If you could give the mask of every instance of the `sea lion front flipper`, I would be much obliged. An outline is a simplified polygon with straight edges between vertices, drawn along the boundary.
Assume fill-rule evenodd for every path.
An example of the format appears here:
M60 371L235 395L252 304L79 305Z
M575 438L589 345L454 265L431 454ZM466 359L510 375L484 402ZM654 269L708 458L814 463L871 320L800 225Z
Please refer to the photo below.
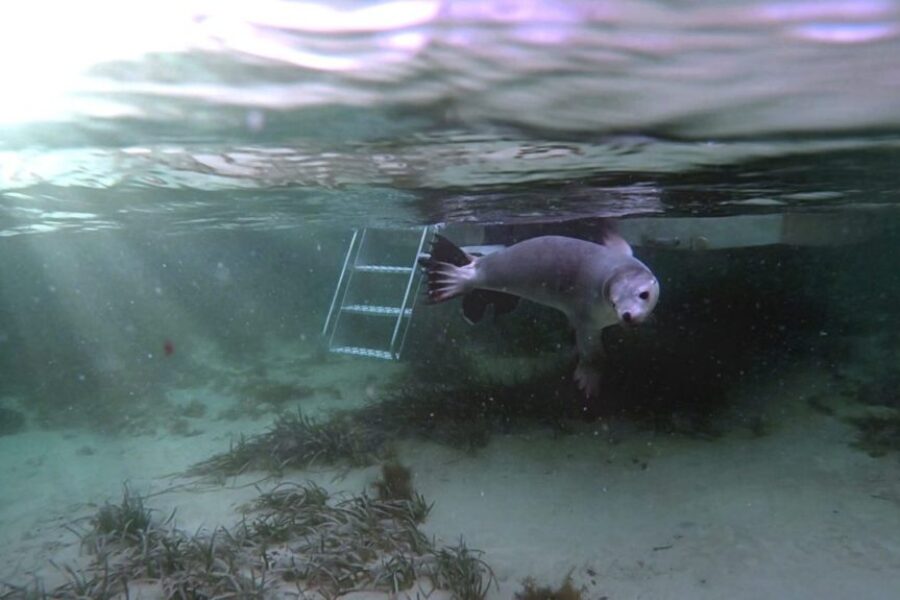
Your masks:
M582 358L579 361L574 374L574 378L578 386L585 394L589 398L596 398L599 394L601 374L599 370L591 363Z
M481 321L486 311L489 304L489 298L485 297L486 290L475 290L463 297L462 304L463 315L466 320L471 326Z
M477 289L463 296L462 306L464 317L469 324L474 324L479 322L483 317L489 305L493 305L495 318L512 311L518 304L519 298L515 295L494 291L481 289Z
M579 387L589 398L598 396L600 385L600 371L597 367L597 362L602 360L604 352L601 334L601 330L595 327L588 321L572 323L575 327L576 341L579 357L579 361L575 371L574 377Z
M595 327L589 319L579 320L569 318L575 331L577 351L582 360L589 360L596 356L602 357L604 348L602 344L601 329Z

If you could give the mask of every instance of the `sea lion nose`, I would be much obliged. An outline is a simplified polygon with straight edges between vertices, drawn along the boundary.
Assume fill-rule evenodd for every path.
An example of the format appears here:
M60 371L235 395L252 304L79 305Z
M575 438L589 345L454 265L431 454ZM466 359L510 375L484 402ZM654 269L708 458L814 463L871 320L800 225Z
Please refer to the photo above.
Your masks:
M627 323L631 323L632 321L632 316L630 312L623 312L622 317L623 321Z

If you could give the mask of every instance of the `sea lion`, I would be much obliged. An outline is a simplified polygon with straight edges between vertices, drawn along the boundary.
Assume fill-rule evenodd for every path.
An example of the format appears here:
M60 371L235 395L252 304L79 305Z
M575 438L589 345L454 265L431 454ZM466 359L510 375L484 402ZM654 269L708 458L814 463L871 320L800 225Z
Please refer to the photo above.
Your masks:
M653 310L659 298L659 283L649 268L633 256L631 246L610 228L603 233L602 244L561 236L544 236L528 239L484 256L469 255L443 236L435 235L430 257L420 260L427 277L427 303L439 303L463 295L463 313L470 322L480 321L490 303L495 306L495 316L512 310L520 297L560 310L567 316L575 331L579 362L574 375L578 385L589 396L596 396L600 377L592 362L602 351L601 329L617 324L631 326L643 323Z

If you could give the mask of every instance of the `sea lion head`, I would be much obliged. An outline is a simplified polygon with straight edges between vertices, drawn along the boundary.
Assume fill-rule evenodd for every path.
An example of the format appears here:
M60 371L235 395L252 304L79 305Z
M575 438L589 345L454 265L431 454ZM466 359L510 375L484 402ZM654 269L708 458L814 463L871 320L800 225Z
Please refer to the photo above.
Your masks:
M655 307L659 297L659 284L655 276L645 268L628 268L616 272L609 280L606 287L606 297L615 310L620 323L627 325L637 325L646 320Z

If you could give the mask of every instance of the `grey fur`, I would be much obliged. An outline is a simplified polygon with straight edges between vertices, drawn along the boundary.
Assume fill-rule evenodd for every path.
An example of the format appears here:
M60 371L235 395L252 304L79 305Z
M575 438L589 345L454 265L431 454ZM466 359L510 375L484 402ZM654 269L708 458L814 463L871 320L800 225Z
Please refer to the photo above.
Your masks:
M429 276L429 299L438 302L479 289L491 290L516 295L559 310L565 314L575 330L580 361L576 373L576 380L589 396L597 392L598 375L591 362L602 352L600 332L607 327L621 322L630 325L642 322L652 311L657 301L659 291L657 279L646 266L632 255L630 246L621 237L609 232L604 244L560 236L543 236L523 241L483 257L474 258L468 265L456 266L442 262L436 257L426 265Z

